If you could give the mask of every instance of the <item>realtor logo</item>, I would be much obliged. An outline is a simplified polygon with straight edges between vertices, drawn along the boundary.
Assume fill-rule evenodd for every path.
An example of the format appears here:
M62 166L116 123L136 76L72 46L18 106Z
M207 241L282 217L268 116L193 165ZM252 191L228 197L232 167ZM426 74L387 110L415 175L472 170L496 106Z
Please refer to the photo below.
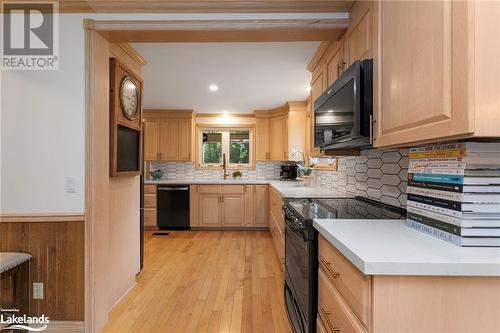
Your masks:
M58 3L54 1L39 1L35 2L17 1L6 1L2 3L2 25L3 29L2 38L2 49L1 68L13 70L58 70Z

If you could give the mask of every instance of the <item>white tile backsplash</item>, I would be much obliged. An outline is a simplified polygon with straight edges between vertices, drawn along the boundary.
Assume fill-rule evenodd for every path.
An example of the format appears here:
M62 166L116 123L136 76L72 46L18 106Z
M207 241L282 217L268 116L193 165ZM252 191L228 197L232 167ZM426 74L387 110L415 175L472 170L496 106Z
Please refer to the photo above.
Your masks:
M313 175L313 185L374 199L397 206L406 206L406 188L408 161L408 149L373 149L371 150L362 150L359 156L339 157L338 162L338 171L314 170ZM151 162L151 170L159 169L164 172L163 179L221 180L223 176L223 170L196 169L194 162ZM284 162L256 162L256 169L241 169L243 179L255 179L259 180L272 179L279 179L280 167ZM229 170L230 175L235 170Z
M334 171L316 170L313 172L315 185L377 200L393 205L402 207L406 207L406 188L408 161L408 149L373 149L371 150L361 150L360 156L340 157L338 160L338 171Z

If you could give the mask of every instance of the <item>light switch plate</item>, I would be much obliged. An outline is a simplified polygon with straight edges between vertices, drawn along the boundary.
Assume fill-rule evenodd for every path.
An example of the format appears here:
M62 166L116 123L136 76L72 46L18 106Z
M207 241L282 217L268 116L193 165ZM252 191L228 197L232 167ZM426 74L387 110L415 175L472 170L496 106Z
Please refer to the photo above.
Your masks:
M34 282L36 283L33 283L33 299L43 299L43 283L38 282Z
M65 187L66 193L76 193L76 178L72 176L68 176L66 177L65 178Z

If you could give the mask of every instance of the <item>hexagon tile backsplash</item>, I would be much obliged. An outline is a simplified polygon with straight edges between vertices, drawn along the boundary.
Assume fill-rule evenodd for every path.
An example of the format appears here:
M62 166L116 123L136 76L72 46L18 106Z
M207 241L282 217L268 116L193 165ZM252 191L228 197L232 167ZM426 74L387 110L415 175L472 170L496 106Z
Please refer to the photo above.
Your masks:
M313 184L319 186L369 198L381 201L395 206L406 207L406 195L408 160L408 149L372 149L370 150L362 150L360 156L340 157L338 161L338 171L331 171L315 170L313 174L314 178Z

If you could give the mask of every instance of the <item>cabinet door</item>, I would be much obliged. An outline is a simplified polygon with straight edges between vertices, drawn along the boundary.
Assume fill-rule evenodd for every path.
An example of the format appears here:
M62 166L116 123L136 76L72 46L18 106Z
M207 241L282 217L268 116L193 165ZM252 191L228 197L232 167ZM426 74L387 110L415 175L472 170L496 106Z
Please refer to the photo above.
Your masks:
M256 118L256 132L255 136L256 140L256 161L264 161L269 159L269 119L265 118Z
M213 193L200 193L198 199L198 213L200 225L202 227L221 227L221 195Z
M162 120L160 124L160 156L161 160L178 160L179 156L179 143L178 132L179 134L178 125L178 120L174 119L169 119L167 120Z
M379 1L378 6L380 23L379 34L379 58L377 72L379 76L377 80L379 92L374 95L377 107L375 147L406 144L424 140L433 140L472 132L472 124L469 119L468 104L468 55L467 36L469 2L427 1Z
M325 155L320 152L319 147L315 147L314 136L314 101L322 94L324 89L323 78L323 72L314 77L311 83L311 101L310 121L309 125L310 131L310 152L311 156L320 156Z
M144 160L159 160L159 150L160 152L159 145L159 121L144 121Z
M270 159L276 161L283 161L288 160L288 146L287 120L287 116L282 116L280 117L271 118L269 122L270 132Z
M342 54L343 52L342 43L338 42L332 46L333 50L329 56L326 61L326 80L327 84L325 89L331 85L340 75L342 71L342 65L343 59Z
M232 194L223 194L222 199L222 226L226 227L228 226L239 227L243 227L245 223L245 198L244 194L230 193Z
M362 1L355 4L351 11L352 20L353 24L346 33L345 38L347 62L347 67L357 60L368 59L373 57L373 12L372 8L373 4L371 1Z
M191 160L191 144L192 134L191 130L192 126L192 122L191 119L179 119L179 133L178 137L179 147L179 152L178 159L182 161L187 161Z
M253 212L253 226L258 227L268 227L268 214L269 213L268 206L268 185L253 185L253 200L252 204Z

